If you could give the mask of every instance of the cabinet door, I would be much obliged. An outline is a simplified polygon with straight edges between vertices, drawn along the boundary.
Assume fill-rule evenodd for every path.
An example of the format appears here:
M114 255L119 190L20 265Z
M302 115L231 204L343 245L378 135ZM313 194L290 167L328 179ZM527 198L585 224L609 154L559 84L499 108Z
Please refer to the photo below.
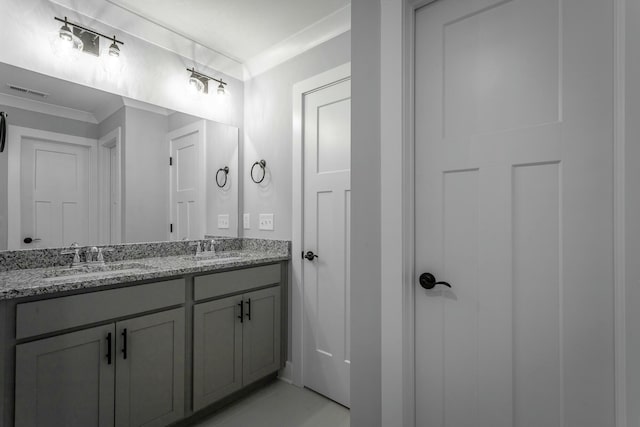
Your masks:
M184 307L139 317L116 323L116 361L117 365L116 376L116 426L136 427L141 426L163 426L182 418L184 413L184 400L185 318Z
M243 384L248 384L278 370L280 366L280 321L281 317L280 306L280 287L274 287L252 292L244 295L244 311L245 317L243 327Z
M239 318L242 301L242 296L235 296L196 305L194 309L194 345L193 394L194 410L198 410L241 388L242 384L242 324Z
M115 366L114 347L114 325L111 324L18 345L16 349L15 427L44 426L79 427L100 426L113 426L114 418L114 370Z

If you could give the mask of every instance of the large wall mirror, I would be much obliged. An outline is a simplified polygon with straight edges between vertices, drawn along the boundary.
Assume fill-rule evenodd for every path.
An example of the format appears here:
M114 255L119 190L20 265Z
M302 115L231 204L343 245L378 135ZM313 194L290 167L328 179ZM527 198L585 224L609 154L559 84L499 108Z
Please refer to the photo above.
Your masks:
M203 238L205 234L236 237L238 232L238 128L133 100L5 64L0 64L0 110L7 114L7 134L5 151L0 156L0 249L24 249L68 246L74 242L84 245L99 245Z

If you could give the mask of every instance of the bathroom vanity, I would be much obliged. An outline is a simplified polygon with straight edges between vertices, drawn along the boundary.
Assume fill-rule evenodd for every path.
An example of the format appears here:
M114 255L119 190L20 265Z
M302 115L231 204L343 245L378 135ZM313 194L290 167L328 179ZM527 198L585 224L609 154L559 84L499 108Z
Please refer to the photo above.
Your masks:
M216 408L264 380L273 377L284 364L286 349L288 252L245 250L199 258L189 255L134 259L108 263L99 272L61 266L0 272L0 342L4 344L0 357L0 424L20 426L52 425L115 426L165 426Z

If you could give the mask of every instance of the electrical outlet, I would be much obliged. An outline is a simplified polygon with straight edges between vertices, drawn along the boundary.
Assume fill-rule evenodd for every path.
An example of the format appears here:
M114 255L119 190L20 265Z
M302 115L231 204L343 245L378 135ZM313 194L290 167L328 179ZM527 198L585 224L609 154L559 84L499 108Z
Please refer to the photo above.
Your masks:
M229 229L229 215L227 214L220 214L222 215L218 215L218 229Z
M249 229L251 228L250 217L250 213L244 213L243 218L243 225L244 229Z
M259 217L259 229L262 230L266 230L273 231L274 229L274 215L272 214L260 214Z

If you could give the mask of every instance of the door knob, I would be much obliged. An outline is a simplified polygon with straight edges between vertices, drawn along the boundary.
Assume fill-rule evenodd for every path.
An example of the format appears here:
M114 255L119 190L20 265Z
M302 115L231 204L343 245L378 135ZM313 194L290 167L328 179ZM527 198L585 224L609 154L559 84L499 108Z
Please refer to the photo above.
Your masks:
M318 258L318 255L315 254L311 251L307 251L305 255L303 252L303 258L308 259L306 260L312 261L315 259L313 258Z
M451 288L451 285L448 283L443 281L437 282L435 276L428 272L427 272L420 275L419 280L420 285L425 289L429 290L434 288L437 285L442 285Z
M26 244L29 244L35 241L39 241L42 239L36 238L27 237L22 241Z

